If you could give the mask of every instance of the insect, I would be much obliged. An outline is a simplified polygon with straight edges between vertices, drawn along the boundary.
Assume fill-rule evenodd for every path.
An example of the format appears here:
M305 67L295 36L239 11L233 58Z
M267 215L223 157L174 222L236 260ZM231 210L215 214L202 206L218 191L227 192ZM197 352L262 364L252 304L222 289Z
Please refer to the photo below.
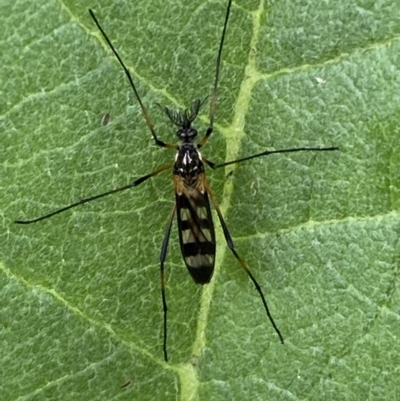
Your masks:
M120 64L128 80L156 146L176 150L175 162L158 168L152 172L139 178L124 186L113 189L103 193L88 197L35 219L14 221L19 224L29 224L44 220L88 202L138 186L149 179L165 171L172 169L175 192L175 201L168 220L166 232L161 246L160 265L161 290L163 310L163 352L165 361L168 361L167 346L167 307L164 269L172 226L175 215L177 219L180 247L184 262L190 274L195 282L202 285L209 283L214 271L216 251L216 238L210 203L214 206L226 241L229 248L254 285L260 297L266 313L282 344L284 339L271 314L260 286L244 260L237 253L235 246L216 199L206 180L205 165L213 169L273 154L306 151L336 151L337 147L307 147L276 150L268 150L242 158L218 164L212 162L202 156L199 150L204 146L213 132L214 119L217 102L217 93L221 64L221 58L232 4L232 0L228 0L223 28L216 60L216 69L210 104L209 125L203 137L199 142L195 142L198 132L192 125L205 101L197 99L193 101L189 109L182 111L176 111L167 107L162 108L169 120L178 127L176 134L179 140L179 144L169 144L159 139L146 108L143 103L130 73L111 41L98 21L93 11L89 10L91 17Z
M110 115L111 114L107 113L103 116L102 121L102 125L105 126L109 123L110 117Z
M120 388L123 388L131 386L133 382L132 380L127 380L125 383L120 386Z

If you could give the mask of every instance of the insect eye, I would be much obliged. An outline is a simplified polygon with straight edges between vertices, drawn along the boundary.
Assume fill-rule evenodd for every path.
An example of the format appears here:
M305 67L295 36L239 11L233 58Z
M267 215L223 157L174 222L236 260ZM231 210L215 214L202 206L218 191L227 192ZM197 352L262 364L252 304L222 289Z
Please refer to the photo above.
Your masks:
M197 135L197 130L193 129L189 128L191 129L179 129L176 134L182 140L195 138Z

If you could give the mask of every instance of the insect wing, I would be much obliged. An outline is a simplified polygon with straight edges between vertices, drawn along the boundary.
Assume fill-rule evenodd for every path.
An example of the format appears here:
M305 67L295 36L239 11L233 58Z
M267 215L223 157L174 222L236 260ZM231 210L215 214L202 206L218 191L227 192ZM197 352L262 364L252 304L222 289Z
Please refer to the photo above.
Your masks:
M206 191L203 193L197 190L192 189L181 194L176 193L177 215L180 244L182 255L189 272L197 284L205 284L210 282L214 270L216 246L215 237L215 231L212 219L211 210L208 195Z

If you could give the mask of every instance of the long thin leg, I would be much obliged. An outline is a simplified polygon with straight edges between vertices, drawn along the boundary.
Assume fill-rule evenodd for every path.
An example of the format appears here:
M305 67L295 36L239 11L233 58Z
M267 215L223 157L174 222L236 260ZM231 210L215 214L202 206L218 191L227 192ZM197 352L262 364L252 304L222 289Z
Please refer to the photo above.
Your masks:
M176 203L175 203L170 215L169 219L161 250L160 259L160 265L161 287L162 298L164 322L163 323L163 348L164 358L166 362L168 362L167 347L167 311L168 311L165 292L165 286L164 263L167 257L168 247L172 225L173 220L176 210Z
M53 216L61 213L70 209L89 202L112 194L123 191L130 188L134 187L142 183L148 179L164 171L172 168L173 164L168 164L157 169L149 174L143 176L129 184L125 186L121 187L87 198L82 199L79 201L62 208L54 211L50 213L34 219L28 220L16 220L15 223L20 224L29 224L44 220Z
M216 164L208 160L205 161L210 167L214 169L241 162L249 160L263 156L267 156L272 154L283 153L291 153L303 151L332 151L339 150L339 147L330 147L322 148L318 147L312 148L303 147L301 148L294 148L277 150L269 151L268 150L260 153L249 156L239 159L234 160L219 164Z
M202 147L206 142L213 131L213 126L216 106L218 94L218 85L221 63L221 59L224 42L231 8L232 0L229 0L227 6L226 13L223 30L216 62L216 72L213 90L210 105L210 123L205 135L202 139L198 144L198 148Z
M168 148L177 149L177 145L168 144L158 139L155 131L154 126L148 114L147 110L143 104L136 88L129 70L125 65L112 43L98 21L93 11L89 8L89 12L97 27L106 41L112 51L116 57L123 69L125 73L132 88L136 98L140 106L145 119L146 123L150 130L154 140L157 146Z
M210 195L213 204L217 212L218 217L223 230L224 234L227 244L231 251L242 267L246 272L254 284L256 289L260 296L266 312L269 319L282 344L284 343L283 337L280 331L275 323L271 314L268 307L265 297L260 286L251 272L248 267L245 261L239 256L234 247L234 244L217 202L215 197L207 185L207 190Z

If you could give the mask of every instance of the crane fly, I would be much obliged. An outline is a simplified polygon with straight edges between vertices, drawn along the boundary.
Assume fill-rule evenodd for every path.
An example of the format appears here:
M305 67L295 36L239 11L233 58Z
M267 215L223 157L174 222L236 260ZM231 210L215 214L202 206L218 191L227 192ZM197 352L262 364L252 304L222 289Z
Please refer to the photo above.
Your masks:
M160 257L160 271L163 312L163 352L165 361L168 361L167 346L167 309L164 268L173 221L176 214L178 227L180 247L184 262L195 283L203 285L209 283L213 275L215 263L216 249L216 241L215 230L211 212L210 201L215 208L227 245L254 285L260 297L266 313L282 344L284 339L271 314L262 290L257 281L245 262L236 251L235 246L216 199L207 182L205 172L206 165L214 169L264 156L280 153L290 153L304 151L335 151L339 147L308 147L273 150L268 150L242 158L218 164L204 158L199 151L206 143L213 131L215 113L217 102L217 93L221 64L221 57L229 19L232 0L228 0L222 34L216 60L216 69L210 104L209 125L203 137L199 142L194 142L198 132L192 125L206 99L202 101L198 99L194 100L189 108L183 111L178 111L159 105L172 123L178 127L176 134L179 140L179 144L169 144L159 139L146 108L142 102L130 72L97 19L93 11L89 9L91 17L120 64L128 80L156 146L177 150L175 162L161 167L148 174L143 176L128 184L97 195L88 197L35 219L14 221L19 224L29 224L44 220L78 206L97 199L132 188L165 171L172 169L175 194L175 202L169 217L166 232L162 243Z

